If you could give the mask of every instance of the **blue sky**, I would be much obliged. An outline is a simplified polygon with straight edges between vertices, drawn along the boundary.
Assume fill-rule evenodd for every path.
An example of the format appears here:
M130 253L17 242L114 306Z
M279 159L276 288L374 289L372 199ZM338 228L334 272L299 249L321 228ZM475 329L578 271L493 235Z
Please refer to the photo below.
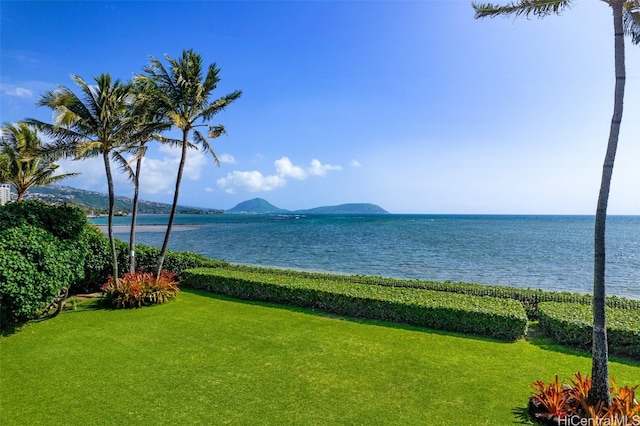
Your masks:
M258 2L4 1L0 2L0 121L10 123L30 116L51 122L51 111L34 105L43 92L64 85L75 90L70 73L89 79L105 72L125 81L141 71L151 57L179 56L183 49L195 49L207 64L215 62L221 69L221 80L214 98L241 89L244 95L212 121L225 124L228 134L211 142L222 161L220 169L202 152L190 151L179 204L227 209L244 200L261 197L284 209L300 209L354 202L376 203L393 213L594 214L612 110L613 79L613 37L611 12L603 1L583 0L559 17L551 16L543 20L502 18L474 21L470 1L268 1ZM609 205L611 214L640 214L640 46L627 45L627 84L625 110ZM145 159L141 192L146 200L171 202L179 153L154 146ZM63 170L82 172L80 177L63 181L67 185L106 192L103 165L98 161L62 162ZM124 176L118 176L116 193L129 196L133 190Z

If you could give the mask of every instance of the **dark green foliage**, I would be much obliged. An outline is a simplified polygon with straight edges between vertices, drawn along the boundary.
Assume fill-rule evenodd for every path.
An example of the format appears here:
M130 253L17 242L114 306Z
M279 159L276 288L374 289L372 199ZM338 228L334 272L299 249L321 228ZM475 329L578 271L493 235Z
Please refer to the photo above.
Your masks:
M75 294L80 293L91 293L100 291L100 287L104 284L112 273L111 258L111 251L108 239L101 230L91 223L87 223L81 237L82 242L87 248L87 254L84 264L84 277L73 284L71 292ZM119 264L125 264L127 260L128 245L117 238L115 241Z
M223 294L243 299L263 301L313 308L342 315L403 323L419 326L490 337L505 340L515 340L524 336L527 328L527 319L525 311L519 303L506 299L488 298L409 288L392 288L388 286L361 285L319 274L312 278L284 274L267 270L256 271L216 268L212 269L194 269L183 271L180 280L182 286Z
M210 259L202 255L191 252L174 252L168 251L163 266L163 270L179 273L186 269L201 267L214 267L229 266L227 262ZM160 253L160 249L155 247L151 247L140 244L136 246L135 254L136 260L136 268L148 271L153 271L157 266L158 260Z
M62 288L79 279L83 273L84 248L75 241L58 239L48 231L26 224L0 231L0 300L0 320L4 325L27 320L39 314L42 309L51 302Z
M592 334L593 314L591 306L578 304L546 302L539 305L541 331L556 342L584 350L590 351L592 346ZM620 356L640 361L640 309L627 309L607 308L607 335L610 355Z
M0 206L0 287L0 317L3 327L12 323L25 321L39 314L42 309L53 301L59 291L83 278L84 272L84 262L87 251L83 236L83 230L86 223L86 218L80 209L72 206L52 206L36 201L24 201Z
M557 302L576 303L588 305L593 301L590 295L565 292L552 292L540 290L523 289L503 286L491 286L478 284L412 280L358 275L349 276L309 272L281 269L256 267L241 265L231 265L228 267L239 270L263 271L285 275L311 278L315 277L332 278L353 283L381 286L402 287L416 288L470 295L512 299L519 301L524 307L530 320L538 320L538 304L542 302ZM615 297L607 297L607 306L626 309L640 309L640 301Z
M24 201L15 203L8 203L0 209L0 231L26 224L28 224L48 231L58 238L75 240L79 238L83 230L86 220L85 214L77 207L68 205L58 206L49 205L38 201Z

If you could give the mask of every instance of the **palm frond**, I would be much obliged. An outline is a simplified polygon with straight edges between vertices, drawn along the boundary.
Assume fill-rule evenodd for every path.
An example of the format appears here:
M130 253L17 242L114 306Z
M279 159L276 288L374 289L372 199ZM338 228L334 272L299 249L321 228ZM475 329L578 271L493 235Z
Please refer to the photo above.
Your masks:
M640 44L640 0L634 0L630 1L625 1L624 5L623 22L624 29L626 34L630 36L633 44Z
M200 145L202 151L210 153L212 156L216 165L220 167L220 161L215 152L207 140L207 138L200 132L194 129L194 140L196 144Z
M540 18L553 14L560 14L563 10L572 6L573 0L519 0L521 1L510 2L502 5L491 3L473 2L472 6L475 12L475 19L487 17L506 16L513 15L517 17L522 16L528 17L531 15Z

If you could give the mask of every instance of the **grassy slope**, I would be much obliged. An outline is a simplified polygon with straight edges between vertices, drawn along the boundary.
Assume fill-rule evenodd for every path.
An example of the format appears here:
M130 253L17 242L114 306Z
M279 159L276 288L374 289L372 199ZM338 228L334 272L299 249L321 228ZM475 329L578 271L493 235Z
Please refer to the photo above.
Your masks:
M565 378L577 371L590 372L590 359L577 352L558 353L552 346L524 342L507 343L381 323L328 318L305 310L231 300L217 296L185 291L174 301L164 305L128 311L81 310L65 313L52 320L28 325L18 333L0 339L0 424L21 424L351 424L468 424L479 425L528 424L522 418L530 391L529 384L538 378L549 382L556 373ZM620 384L637 384L640 380L640 364L611 362L611 372Z

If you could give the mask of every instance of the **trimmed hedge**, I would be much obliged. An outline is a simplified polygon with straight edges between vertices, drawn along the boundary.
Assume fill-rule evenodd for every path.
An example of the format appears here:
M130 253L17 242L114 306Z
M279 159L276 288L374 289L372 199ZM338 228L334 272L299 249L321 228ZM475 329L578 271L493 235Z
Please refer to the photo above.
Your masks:
M592 328L593 318L592 307L588 305L551 302L547 302L539 304L540 327L541 331L556 342L582 350L591 351L592 343ZM610 355L618 356L640 361L640 309L625 309L607 308L606 312L607 318L607 336Z
M518 288L503 286L492 286L479 284L430 281L412 280L359 275L342 275L310 272L293 270L237 265L230 265L229 268L248 271L265 271L282 275L308 278L335 279L341 281L347 281L351 283L383 286L417 288L437 291L498 298L514 299L520 302L524 307L530 320L538 320L538 304L544 302L580 303L589 306L592 302L592 296L587 294L564 292L556 292ZM607 298L607 306L614 308L631 309L640 309L640 300L626 299L613 296Z
M527 316L521 304L512 300L480 297L410 288L391 288L387 286L378 286L355 284L346 280L339 280L334 276L324 277L320 275L310 278L288 275L267 270L255 271L224 268L200 268L183 271L180 276L181 286L222 294L242 299L262 301L317 309L342 315L402 323L435 329L459 332L511 341L523 337L527 329Z

